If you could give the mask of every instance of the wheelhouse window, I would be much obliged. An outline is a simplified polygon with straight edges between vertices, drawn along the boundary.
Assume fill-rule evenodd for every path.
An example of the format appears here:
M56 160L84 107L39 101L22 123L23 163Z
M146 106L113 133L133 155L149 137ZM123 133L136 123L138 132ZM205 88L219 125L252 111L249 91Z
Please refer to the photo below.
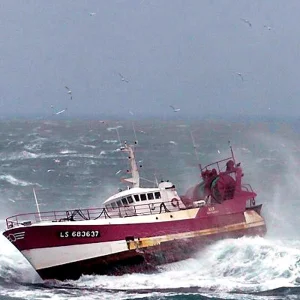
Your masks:
M122 198L121 200L123 205L125 206L128 205L127 199L126 198Z
M136 202L140 201L140 199L139 195L134 195L134 198Z
M133 198L131 197L133 196L128 196L127 199L128 203L130 203L130 204L134 202Z
M118 207L122 207L122 203L121 200L118 200L117 203Z
M112 202L111 205L113 209L117 208L117 206L115 202Z
M153 193L148 193L147 196L148 196L148 200L150 200L154 199L154 197Z
M111 209L111 205L109 204L108 204L105 206L107 210Z
M146 194L140 194L141 201L143 201L147 200Z
M155 199L161 199L161 193L159 192L155 192L154 195L155 195Z

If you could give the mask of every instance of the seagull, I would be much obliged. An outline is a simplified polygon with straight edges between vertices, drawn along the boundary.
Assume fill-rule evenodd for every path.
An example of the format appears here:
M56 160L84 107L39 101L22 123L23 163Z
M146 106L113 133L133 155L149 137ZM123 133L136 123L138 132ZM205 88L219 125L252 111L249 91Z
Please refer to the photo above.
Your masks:
M63 113L68 109L66 108L62 110L55 113L55 115L58 115Z
M252 27L252 25L250 21L246 19L242 18L240 18L242 22L243 21L245 23L249 25L249 27Z
M180 110L180 108L175 108L174 106L170 105L170 106L173 110L173 112L179 112Z
M70 96L72 101L72 92L66 85L65 88L69 91L67 92Z
M269 30L273 29L269 26L265 25L264 24L264 28L267 28Z
M124 76L120 73L118 73L121 78L121 80L127 83L130 81L126 80Z
M237 75L242 79L240 80L244 81L243 75L241 73L237 73Z
M95 16L97 14L94 12L90 12L89 15L91 16Z
M61 114L67 110L67 108L64 109L60 111L54 112L53 111L53 115L57 115ZM54 106L52 105L51 106L51 107L54 111Z

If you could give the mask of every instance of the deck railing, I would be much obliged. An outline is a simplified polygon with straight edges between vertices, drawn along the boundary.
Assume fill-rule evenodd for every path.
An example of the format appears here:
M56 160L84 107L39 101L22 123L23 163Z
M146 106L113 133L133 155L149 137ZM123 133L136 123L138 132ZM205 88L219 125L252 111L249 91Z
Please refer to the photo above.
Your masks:
M20 214L12 216L6 219L6 224L8 229L22 225L24 226L42 222L82 221L87 220L92 220L114 218L121 218L140 215L160 214L161 213L183 209L185 207L173 207L170 202L163 202L159 203L142 204L131 206L123 206L112 209L113 208L108 209L103 207L97 208L76 209L68 210L54 211Z

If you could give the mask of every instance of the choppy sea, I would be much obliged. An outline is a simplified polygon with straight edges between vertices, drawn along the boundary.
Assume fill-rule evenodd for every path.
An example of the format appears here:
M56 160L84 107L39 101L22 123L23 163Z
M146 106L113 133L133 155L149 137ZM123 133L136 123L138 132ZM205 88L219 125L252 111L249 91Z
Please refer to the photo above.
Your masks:
M241 162L244 169L244 182L250 183L258 195L257 202L263 204L263 214L267 221L268 233L263 239L258 237L222 240L211 245L201 251L192 259L163 266L157 274L130 274L122 276L82 276L78 281L42 281L29 264L4 237L0 234L0 299L166 299L300 299L300 183L299 176L300 132L299 121L271 120L238 120L234 121L209 119L196 121L186 120L172 120L164 121L155 119L134 121L98 120L37 120L33 121L17 120L0 121L0 231L5 230L5 218L14 214L36 211L33 190L35 188L41 210L96 207L101 205L106 198L123 187L120 179L127 176L128 160L118 148L123 141L130 143L137 140L136 153L143 185L148 186L157 180L171 180L181 194L199 180L198 163L206 164L214 160L228 157L230 153L228 144L230 140L237 160Z

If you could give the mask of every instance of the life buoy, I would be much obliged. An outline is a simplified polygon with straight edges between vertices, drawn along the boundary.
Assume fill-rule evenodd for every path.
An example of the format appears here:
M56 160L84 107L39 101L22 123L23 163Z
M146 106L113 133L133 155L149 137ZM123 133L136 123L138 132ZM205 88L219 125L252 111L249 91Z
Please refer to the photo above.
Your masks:
M178 199L174 198L171 200L171 205L174 207L179 207L179 203Z

